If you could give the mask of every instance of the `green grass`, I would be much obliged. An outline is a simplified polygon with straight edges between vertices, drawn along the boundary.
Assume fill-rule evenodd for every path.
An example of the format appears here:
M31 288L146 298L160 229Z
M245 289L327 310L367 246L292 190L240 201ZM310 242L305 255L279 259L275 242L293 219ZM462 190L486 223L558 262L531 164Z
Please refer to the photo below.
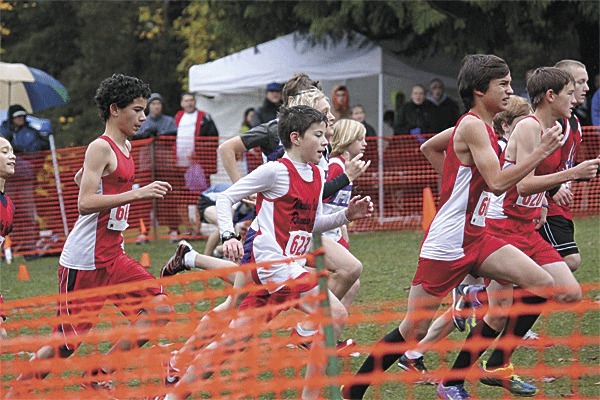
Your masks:
M399 299L405 301L417 263L419 246L422 238L422 232L402 231L353 234L351 238L352 252L364 263L364 271L361 280L361 291L356 301L356 306L375 305L379 302ZM47 257L30 261L17 257L11 265L3 264L0 268L0 290L6 301L23 298L56 293L58 257ZM537 364L539 356L549 365L568 368L572 358L578 358L582 364L598 366L598 374L581 378L577 383L577 393L588 398L600 398L600 346L592 346L575 352L567 348L556 347L544 350L540 356L537 350L530 348L518 349L513 359L515 365L531 366ZM600 282L600 216L576 220L576 237L583 259L582 265L575 275L580 282ZM584 334L600 336L600 311L588 313L581 318L574 318L572 313L557 313L541 319L535 327L540 333L551 336L569 334L574 324ZM125 249L133 257L139 259L142 252L149 252L152 263L151 272L158 276L159 269L171 255L176 247L165 240L160 240L143 245L128 244ZM370 392L371 398L402 399L405 393L411 393L414 398L435 398L434 386L417 386L407 389L402 383L390 383ZM362 344L374 343L394 325L384 326L373 325L348 328L344 333L344 337L352 337ZM552 382L542 384L545 396L559 398L570 395L572 382L559 378ZM507 394L501 390L478 385L477 393L480 398L499 398ZM26 263L31 277L30 281L18 281L18 265ZM345 369L353 372L357 370L363 358L343 361ZM426 356L426 363L433 367L439 365L440 357L433 352ZM203 251L204 241L191 242L199 251ZM453 361L455 353L442 356L448 361ZM400 370L396 367L392 367L394 373ZM461 338L456 332L452 337ZM595 300L600 295L594 292Z

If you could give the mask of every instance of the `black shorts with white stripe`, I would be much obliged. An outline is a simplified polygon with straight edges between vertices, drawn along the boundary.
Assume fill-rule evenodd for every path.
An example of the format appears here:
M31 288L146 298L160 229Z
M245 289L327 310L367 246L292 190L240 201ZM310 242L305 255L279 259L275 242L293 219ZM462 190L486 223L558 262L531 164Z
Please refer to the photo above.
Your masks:
M578 254L579 250L574 239L574 232L575 230L573 221L569 220L562 216L551 216L547 218L547 222L540 228L539 232L543 238L553 246L559 253L563 257L572 254Z

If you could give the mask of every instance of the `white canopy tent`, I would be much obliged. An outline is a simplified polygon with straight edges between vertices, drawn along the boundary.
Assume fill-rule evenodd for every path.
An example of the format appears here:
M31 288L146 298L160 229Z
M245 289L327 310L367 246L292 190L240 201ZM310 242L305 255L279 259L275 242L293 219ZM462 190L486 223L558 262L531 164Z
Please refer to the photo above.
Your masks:
M334 86L342 84L348 87L351 105L362 104L365 108L368 122L376 128L380 137L378 144L380 165L371 168L378 168L380 180L383 176L382 154L383 150L383 110L394 109L390 95L397 90L403 91L408 102L412 86L418 83L426 85L435 77L440 78L451 95L456 94L456 78L444 76L411 66L360 34L354 33L337 40L328 37L323 41L315 41L311 35L295 32L208 63L191 67L189 71L189 90L196 95L197 107L211 114L220 132L222 141L239 133L245 108L259 106L264 99L266 84L273 82L285 82L295 74L301 72L321 82L324 91L329 97ZM228 180L220 164L219 173L211 178L211 183ZM383 193L380 193L379 216L383 218ZM380 181L380 192L384 187Z
M379 132L383 131L382 121L384 110L393 108L390 96L396 90L401 90L408 100L412 86L417 83L426 84L435 77L441 78L450 94L456 94L456 78L438 75L409 65L358 33L344 37L336 41L329 37L323 42L315 42L311 35L295 32L205 64L192 66L189 71L189 90L197 95L198 107L210 113L222 135L227 137L237 133L241 124L244 108L260 106L264 98L266 85L271 82L285 82L296 73L303 72L322 83L324 92L329 96L333 87L338 84L345 84L349 89L351 104L361 104L366 108L367 119Z

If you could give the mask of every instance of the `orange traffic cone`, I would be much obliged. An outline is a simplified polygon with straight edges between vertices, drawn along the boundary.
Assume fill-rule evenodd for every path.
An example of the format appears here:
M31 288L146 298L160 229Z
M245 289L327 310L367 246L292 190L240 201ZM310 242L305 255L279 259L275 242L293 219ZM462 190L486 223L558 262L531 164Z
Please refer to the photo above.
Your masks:
M4 249L5 259L7 263L7 264L11 264L13 260L12 249L11 250L12 244L12 240L11 240L9 235L7 235L5 239L4 245Z
M432 192L430 187L425 187L423 190L423 201L422 224L422 228L424 231L427 230L434 218L436 213L436 209L434 200Z
M140 244L147 243L149 242L147 234L147 229L144 222L142 218L140 218L140 233L137 237L136 240L136 244Z
M20 264L19 267L18 276L18 280L23 281L28 281L30 280L30 276L27 268L25 264Z
M140 263L143 267L147 268L151 266L151 263L149 253L145 252L141 254Z

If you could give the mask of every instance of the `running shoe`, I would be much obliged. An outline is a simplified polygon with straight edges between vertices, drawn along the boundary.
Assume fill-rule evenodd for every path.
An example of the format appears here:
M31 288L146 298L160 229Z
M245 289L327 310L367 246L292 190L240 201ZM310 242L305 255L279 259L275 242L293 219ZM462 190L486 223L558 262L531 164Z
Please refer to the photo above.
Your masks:
M409 359L403 354L398 361L398 366L406 371L412 370L411 371L419 372L424 374L428 372L428 371L424 363L424 357L422 356L416 359Z
M465 316L465 309L475 309L482 306L482 303L478 299L477 294L486 289L483 285L466 285L462 284L454 288L452 292L453 301L452 308L452 317L454 325L459 331L464 332L467 328L467 326L472 327L475 323L474 313L466 319Z
M181 240L178 245L174 254L166 263L161 270L160 277L171 276L176 274L185 270L191 270L191 268L185 265L184 261L185 255L193 249L191 245L185 240Z
M444 386L442 382L437 386L437 394L438 398L442 399L451 400L458 400L469 399L470 397L468 393L464 387L464 385Z
M398 361L398 366L402 369L406 371L413 371L418 372L422 374L423 377L424 378L414 382L417 384L423 384L436 385L437 383L430 375L424 363L424 357L422 356L416 359L409 359L403 354Z
M522 380L518 375L514 374L514 367L512 363L505 367L501 367L488 369L485 360L482 364L481 368L485 374L480 378L480 382L486 385L491 386L502 387L508 390L513 395L519 397L530 397L535 396L538 392L537 387Z
M298 347L298 348L306 350L310 350L312 343L313 339L316 335L307 336L303 336L299 335L295 328L291 332L292 342L287 346L290 348ZM352 339L347 339L345 340L337 340L336 347L337 353L339 357L356 357L360 356L360 353L352 352L352 348L356 346L356 342Z

